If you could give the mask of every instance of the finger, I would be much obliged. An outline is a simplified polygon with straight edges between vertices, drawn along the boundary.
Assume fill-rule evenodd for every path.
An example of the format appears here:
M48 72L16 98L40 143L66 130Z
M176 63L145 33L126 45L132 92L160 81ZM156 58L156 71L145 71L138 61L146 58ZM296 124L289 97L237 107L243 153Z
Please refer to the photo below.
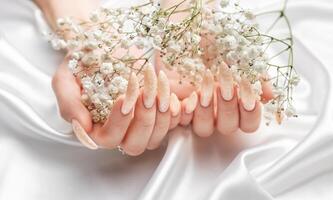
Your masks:
M133 117L133 112L135 104L138 98L139 92L139 82L137 77L134 72L130 76L125 97L120 96L117 100L111 111L107 120L99 132L95 131L93 136L98 143L99 144L107 148L114 148L120 144L126 132Z
M156 111L156 107L155 105L148 109L145 107L142 96L141 94L138 101L136 105L134 117L123 141L121 145L123 149L128 155L135 156L142 154L145 150L147 146L153 130L155 122Z
M170 125L170 121L171 119L169 106L170 104L170 87L168 79L162 70L159 72L158 81L157 104L158 108L156 113L155 126L154 126L152 134L147 147L149 149L156 149L160 144L167 133Z
M106 121L103 126L99 127L100 126L95 126L93 131L91 135L94 141L105 148L111 149L115 148L120 144L124 137L128 128L133 117L134 109L131 110L131 112L125 115L121 112L121 110L124 100L125 96L120 96L116 101L112 108L107 120Z
M87 133L81 125L77 120L73 119L72 121L72 125L73 131L76 136L81 143L88 148L93 150L98 149L98 146L95 142Z
M90 114L86 107L82 104L81 99L81 94L80 87L77 83L73 75L67 67L67 58L60 66L53 77L52 82L52 86L56 96L60 111L62 116L66 121L71 122L74 118L78 120L79 123L83 126L86 131L90 131L92 128L92 124Z
M169 129L170 130L174 128L179 124L181 115L181 105L179 100L177 96L173 93L172 92L170 99L170 104L171 120L170 124Z
M163 72L165 72L170 81L169 80L171 91L172 91L176 94L178 98L182 100L189 96L195 89L195 86L187 81L179 81L180 77L179 73L173 70L169 70L170 68L164 64L161 58L160 54L156 54L155 58L156 62L157 70L163 70Z
M239 127L239 113L238 104L237 89L234 85L233 77L231 71L225 63L223 63L220 68L218 77L219 81L219 85L216 91L217 97L217 121L216 126L219 133L224 134L230 134L235 132Z
M212 74L209 69L207 70L203 78L202 85L200 90L199 99L200 97L200 102L197 106L194 112L192 127L193 127L193 131L199 136L203 137L207 137L214 133L214 106L213 102L214 86L214 79Z
M186 126L190 124L193 118L193 114L196 107L197 107L198 101L198 97L197 92L193 91L191 95L182 101L181 104L182 109L180 123L182 126Z
M75 77L73 75L67 67L68 58L67 57L57 70L52 80L52 87L55 93L59 108L60 113L63 118L67 121L72 123L73 132L82 144L91 149L97 149L97 145L91 139L86 132L90 132L92 129L92 121L90 113L82 103L80 99L81 99L81 94L80 87L76 81Z
M273 89L272 91L272 86L271 82L265 79L261 81L262 91L261 100L263 103L267 103L270 100L274 98Z
M137 77L135 73L133 71L130 76L128 85L127 87L126 96L124 100L123 104L121 108L121 112L125 115L126 115L131 112L131 111L134 107L138 98L140 92L139 87L139 82Z
M247 133L249 133L253 132L257 130L260 124L261 118L261 106L259 101L257 101L254 93L248 80L242 79L240 85L240 98L239 102L240 116L240 126L241 130Z
M154 127L156 114L156 105L155 101L157 92L157 80L155 72L152 66L150 65L145 69L144 76L144 83L143 94L139 98L136 105L135 113L134 118L126 134L126 136L122 143L122 147L127 154L134 156L141 154L146 149Z

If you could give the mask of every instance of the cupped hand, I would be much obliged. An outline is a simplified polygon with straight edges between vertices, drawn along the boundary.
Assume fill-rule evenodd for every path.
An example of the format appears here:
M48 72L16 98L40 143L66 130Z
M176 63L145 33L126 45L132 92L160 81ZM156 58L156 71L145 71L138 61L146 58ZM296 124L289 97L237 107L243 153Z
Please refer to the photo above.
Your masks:
M91 114L81 102L81 88L80 84L67 67L68 60L67 56L57 70L52 80L52 84L58 103L61 116L67 121L71 123L75 134L84 145L92 149L97 149L99 146L105 148L112 149L120 146L128 155L138 155L142 153L147 149L154 149L159 146L169 129L173 128L180 122L180 103L176 95L170 93L170 86L166 75L161 71L157 77L153 68L151 67L146 68L144 79L144 87L140 90L138 78L133 72L130 78L126 94L119 97L116 101L108 117L107 121L103 124L93 124Z
M181 100L181 115L180 124L184 126L192 124L193 130L196 134L202 137L207 137L214 133L215 130L222 134L230 134L235 132L239 129L247 133L255 132L259 127L261 119L261 104L264 103L273 98L273 95L270 82L263 79L261 83L262 91L261 100L258 100L254 91L251 86L250 82L243 78L240 83L236 83L230 70L226 63L221 64L217 77L218 81L215 81L212 73L207 69L200 87L198 90L190 84L185 82L179 83L179 75L172 71L168 71L164 66L157 55L157 67L167 72L170 78L171 90L176 93Z
M202 84L197 94L190 97L184 100L184 107L188 106L188 102L192 103L190 113L193 117L192 122L193 129L196 134L202 137L207 137L214 133L215 130L222 134L230 134L235 132L240 128L243 132L250 133L256 131L260 125L261 117L261 103L265 101L270 100L273 96L270 83L263 80L262 83L262 88L263 92L261 97L262 101L258 100L254 91L251 86L250 82L246 79L242 79L239 84L236 84L233 79L231 71L225 63L223 63L218 74L218 82L215 82L212 74L208 69L204 76ZM197 100L190 100L191 98L195 99L196 96ZM187 115L186 118L190 118Z

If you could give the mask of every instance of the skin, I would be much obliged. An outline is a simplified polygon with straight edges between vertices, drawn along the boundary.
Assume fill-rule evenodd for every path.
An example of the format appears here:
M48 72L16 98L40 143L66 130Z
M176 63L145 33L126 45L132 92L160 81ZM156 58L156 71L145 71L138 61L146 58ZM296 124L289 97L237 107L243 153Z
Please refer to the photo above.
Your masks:
M245 92L243 96L239 96L239 87L235 84L233 96L231 100L226 100L221 96L220 87L223 90L224 85L216 81L215 83L210 83L215 85L213 95L214 97L209 100L208 106L202 106L200 102L200 97L204 91L208 91L205 89L197 89L193 86L187 83L179 83L179 75L175 72L169 70L163 65L159 56L156 56L157 66L159 70L164 70L171 80L171 90L178 96L181 101L182 108L182 112L180 121L180 125L186 126L192 123L193 130L199 137L207 137L211 135L216 131L221 134L227 135L234 133L239 129L246 133L253 133L258 129L261 119L261 103L265 103L274 97L273 96L270 82L262 81L262 87L263 93L261 97L261 101L254 99L255 105L254 109L249 110L244 109L244 102L248 103L249 99L253 100L249 94L253 93L253 90ZM194 111L189 113L184 112L187 105L193 103L193 101L189 101L190 95L194 92L196 92L199 100L197 102ZM169 0L167 1L162 1L162 6L166 8L170 7L180 2L179 0ZM182 14L178 14L170 19L174 21L178 21L184 17ZM178 9L180 10L184 9L188 6L188 2L184 2ZM205 46L205 41L203 41L201 45ZM208 68L210 63L205 63ZM210 57L213 55L204 55Z
M163 139L166 135L169 129L173 128L178 124L180 113L175 116L171 115L170 109L162 113L158 109L158 96L152 107L148 108L144 105L143 90L141 89L134 105L128 114L122 114L122 106L126 100L126 96L120 96L117 100L107 120L104 124L93 124L91 116L89 112L81 102L80 99L81 90L80 85L69 70L67 66L69 58L66 56L63 61L57 69L52 79L52 86L55 93L60 110L60 114L66 121L71 122L75 119L83 129L97 145L104 148L113 149L120 145L128 155L136 156L141 154L147 149L154 149L158 147ZM35 0L36 4L42 9L51 27L56 28L56 19L60 17L72 16L83 20L88 18L88 13L99 6L99 1L91 0L74 0L70 1L64 0Z
M231 134L238 130L239 128L245 132L253 132L259 127L260 121L261 106L259 101L255 99L255 107L251 110L246 110L243 105L248 98L242 98L237 95L239 88L235 86L235 91L232 100L225 101L221 95L220 88L224 86L214 81L213 97L207 101L209 106L201 106L201 98L203 91L199 90L187 83L179 84L179 79L178 74L167 70L160 61L157 55L156 71L163 70L168 77L171 90L177 97L171 108L164 112L159 111L159 96L156 97L154 105L150 108L144 107L143 89L140 90L133 108L126 115L121 112L123 103L127 100L125 96L120 96L117 100L107 120L104 124L93 124L91 116L89 112L81 102L80 97L81 89L79 84L67 67L68 57L66 57L62 63L57 69L52 80L52 86L55 93L62 117L69 122L76 119L83 129L97 145L105 148L112 149L120 145L127 154L134 156L140 155L147 149L157 149L170 129L174 128L179 124L185 126L192 124L194 132L201 137L206 137L211 135L216 130L222 134ZM72 16L83 20L88 18L88 13L98 7L100 1L90 0L34 0L43 11L51 27L56 28L56 19L60 17ZM273 97L269 83L265 82L263 85L263 95L264 103ZM161 6L174 5L177 1L173 0ZM175 103L179 98L180 102Z

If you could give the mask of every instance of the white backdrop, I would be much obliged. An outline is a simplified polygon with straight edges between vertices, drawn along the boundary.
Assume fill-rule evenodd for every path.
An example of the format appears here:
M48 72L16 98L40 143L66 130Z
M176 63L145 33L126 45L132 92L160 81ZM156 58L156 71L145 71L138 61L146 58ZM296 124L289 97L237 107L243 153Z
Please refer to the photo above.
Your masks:
M272 125L268 127L264 125L253 135L238 133L228 137L216 135L206 139L198 138L192 134L190 129L179 128L171 133L167 144L156 151L149 151L138 157L130 157L122 155L117 151L100 150L92 151L82 148L72 135L70 127L58 114L55 98L50 87L51 77L63 55L53 51L40 33L45 29L45 23L40 12L30 0L0 0L0 200L39 200L138 199L194 199L259 200L263 199L292 200L333 199L333 115L332 99L333 51L333 0L290 0L287 13L290 17L295 37L295 66L302 77L302 81L296 92L296 103L300 117L286 122L281 126ZM243 2L250 7L261 7L272 8L281 5L282 1L255 0ZM117 2L117 5L132 3L128 0Z

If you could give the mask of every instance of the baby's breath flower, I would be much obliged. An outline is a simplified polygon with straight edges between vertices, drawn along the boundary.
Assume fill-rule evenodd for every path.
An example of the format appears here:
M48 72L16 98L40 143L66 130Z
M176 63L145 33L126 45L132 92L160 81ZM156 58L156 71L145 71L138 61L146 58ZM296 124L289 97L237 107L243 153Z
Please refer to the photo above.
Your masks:
M80 78L83 89L82 100L93 116L94 122L104 122L109 112L118 96L126 92L129 77L131 72L136 72L141 81L143 77L142 69L152 63L152 56L154 51L158 51L162 61L166 67L179 73L180 77L180 82L187 81L196 86L200 86L206 68L210 69L216 79L222 62L226 63L231 71L235 82L239 83L244 77L249 80L255 93L259 99L262 93L261 82L264 77L271 76L275 98L268 103L264 117L269 120L278 115L279 122L284 116L295 116L292 104L292 90L300 81L292 65L292 42L287 43L285 39L281 40L266 33L261 33L259 25L256 20L256 14L249 10L243 9L239 4L229 0L219 0L220 9L212 9L205 1L197 0L190 0L190 9L172 9L181 6L182 2L170 8L162 9L152 0L147 3L129 8L114 8L102 7L91 13L88 21L82 21L66 17L57 20L58 31L56 35L52 34L47 35L54 49L58 50L67 49L70 53L70 59L68 66L74 74ZM289 54L288 65L282 66L271 62L271 58L277 57L268 54L271 43L277 43L288 46L287 50ZM177 22L172 22L172 16L179 12L187 13L185 18ZM142 52L140 55L133 55L132 48ZM279 18L286 18L284 14ZM123 53L119 54L119 48ZM290 42L292 37L290 32ZM65 35L70 37L65 39Z
M220 2L220 6L223 8L229 5L230 1L229 3L230 0L221 0Z
M100 70L101 73L105 75L112 74L114 71L112 63L102 63Z
M295 108L291 105L290 105L286 108L285 113L287 117L291 117L295 116L296 112Z
M72 59L70 60L69 61L68 66L71 71L74 72L75 70L78 66L78 61L76 59Z

